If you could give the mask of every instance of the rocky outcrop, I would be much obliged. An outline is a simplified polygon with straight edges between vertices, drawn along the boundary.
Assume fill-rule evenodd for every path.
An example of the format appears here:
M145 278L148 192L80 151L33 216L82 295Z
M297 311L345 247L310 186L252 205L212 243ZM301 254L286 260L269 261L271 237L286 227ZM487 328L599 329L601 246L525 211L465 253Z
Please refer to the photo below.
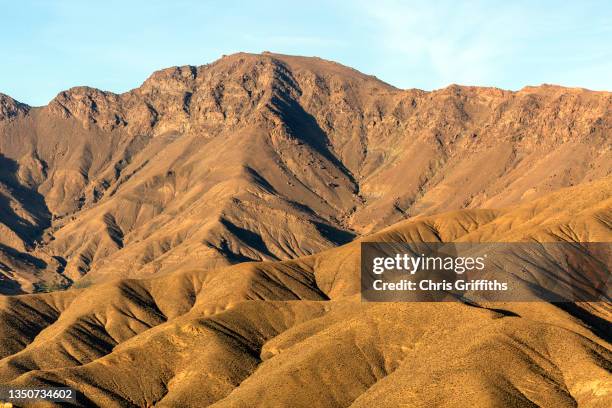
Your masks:
M249 260L280 260L311 254L405 219L461 208L501 208L563 188L607 177L612 170L612 155L610 143L612 94L553 86L529 87L516 92L454 85L437 91L399 90L373 77L327 60L265 53L261 55L238 53L199 67L174 67L156 72L138 88L119 95L82 86L62 92L44 108L30 108L7 97L1 97L0 152L13 165L3 178L13 184L1 191L9 208L16 208L29 225L27 237L5 217L1 221L9 232L3 243L44 261L41 279L57 279L68 284L83 279L150 275L187 267L208 268ZM28 190L35 198L36 206L28 205ZM60 268L54 256L66 261Z

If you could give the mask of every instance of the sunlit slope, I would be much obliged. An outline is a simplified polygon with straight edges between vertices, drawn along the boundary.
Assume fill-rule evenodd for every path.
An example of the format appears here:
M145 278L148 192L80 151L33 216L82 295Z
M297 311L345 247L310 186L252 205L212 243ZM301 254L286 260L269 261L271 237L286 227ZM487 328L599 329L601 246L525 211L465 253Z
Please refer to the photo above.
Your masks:
M280 406L398 406L507 406L608 407L612 402L611 376L612 358L609 333L610 311L605 305L554 305L546 303L504 303L473 305L458 303L363 303L359 302L358 241L308 257L282 262L247 263L212 270L186 269L152 279L124 279L56 293L5 297L0 305L0 333L3 353L0 362L0 382L13 385L64 385L76 388L82 396L78 405L125 406ZM530 203L501 210L464 210L405 221L362 239L377 241L540 240L591 238L610 241L609 216L610 179L553 193Z
M312 255L409 218L463 209L502 208L534 200L556 190L601 179L612 174L610 93L552 86L527 87L516 92L487 88L454 85L430 92L398 89L346 66L316 58L281 55L237 53L205 65L174 67L154 72L142 85L121 95L83 86L62 91L44 107L30 107L0 93L0 294L28 293L121 278L143 278L187 268L216 268L247 261L279 261Z

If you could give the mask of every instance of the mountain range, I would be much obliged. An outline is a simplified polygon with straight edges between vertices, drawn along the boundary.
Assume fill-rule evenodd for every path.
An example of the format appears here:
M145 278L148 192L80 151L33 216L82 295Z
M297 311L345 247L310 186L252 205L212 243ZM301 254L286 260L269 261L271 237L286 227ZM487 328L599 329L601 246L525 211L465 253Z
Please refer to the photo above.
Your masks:
M31 107L0 94L0 294L0 360L0 383L18 386L70 386L79 392L78 406L290 406L303 407L436 406L562 406L609 407L612 402L611 303L368 303L359 301L359 248L360 242L612 242L612 93L545 85L515 91L453 85L436 91L402 90L332 61L267 53L236 53L206 65L175 67L155 72L139 87L121 95L81 86L62 92L44 107Z
M464 208L499 208L535 198L554 190L609 176L612 166L610 142L612 94L546 86L511 92L497 89L453 86L437 91L401 90L344 66L320 59L267 54L235 54L201 67L176 67L156 72L137 89L118 95L80 86L61 93L45 107L32 108L5 96L0 97L0 194L0 253L6 293L32 292L43 283L65 288L84 279L90 281L121 277L144 277L179 269L215 267L244 261L289 259L318 252L408 218Z

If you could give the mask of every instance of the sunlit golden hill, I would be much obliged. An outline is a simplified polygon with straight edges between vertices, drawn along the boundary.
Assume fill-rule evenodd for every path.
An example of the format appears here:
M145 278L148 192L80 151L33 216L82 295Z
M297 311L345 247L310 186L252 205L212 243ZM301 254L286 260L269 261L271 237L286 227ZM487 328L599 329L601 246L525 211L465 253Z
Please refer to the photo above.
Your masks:
M437 406L441 407L480 406L609 407L612 402L610 326L611 311L609 303L574 304L526 303L361 303L359 295L359 241L421 242L450 241L610 241L612 178L560 190L523 203L494 210L468 209L409 219L348 244L310 256L279 262L249 262L227 267L207 269L180 268L162 277L112 280L81 289L1 298L0 310L0 382L17 386L65 385L79 390L79 406L134 407L218 406L222 407L285 406L304 407Z

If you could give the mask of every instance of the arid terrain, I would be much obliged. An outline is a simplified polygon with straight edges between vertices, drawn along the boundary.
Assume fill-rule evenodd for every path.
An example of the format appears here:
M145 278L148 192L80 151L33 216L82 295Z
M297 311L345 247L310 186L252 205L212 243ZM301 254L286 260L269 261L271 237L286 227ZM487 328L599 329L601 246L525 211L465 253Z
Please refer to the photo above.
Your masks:
M608 303L364 303L360 297L360 241L419 242L612 242L612 93L545 85L512 91L453 85L437 91L401 90L345 66L318 58L238 53L204 66L175 67L153 73L140 87L120 95L80 86L60 93L45 107L30 107L0 93L0 384L19 386L69 386L79 391L78 406L131 407L278 407L453 407L480 406L612 407L612 305Z

